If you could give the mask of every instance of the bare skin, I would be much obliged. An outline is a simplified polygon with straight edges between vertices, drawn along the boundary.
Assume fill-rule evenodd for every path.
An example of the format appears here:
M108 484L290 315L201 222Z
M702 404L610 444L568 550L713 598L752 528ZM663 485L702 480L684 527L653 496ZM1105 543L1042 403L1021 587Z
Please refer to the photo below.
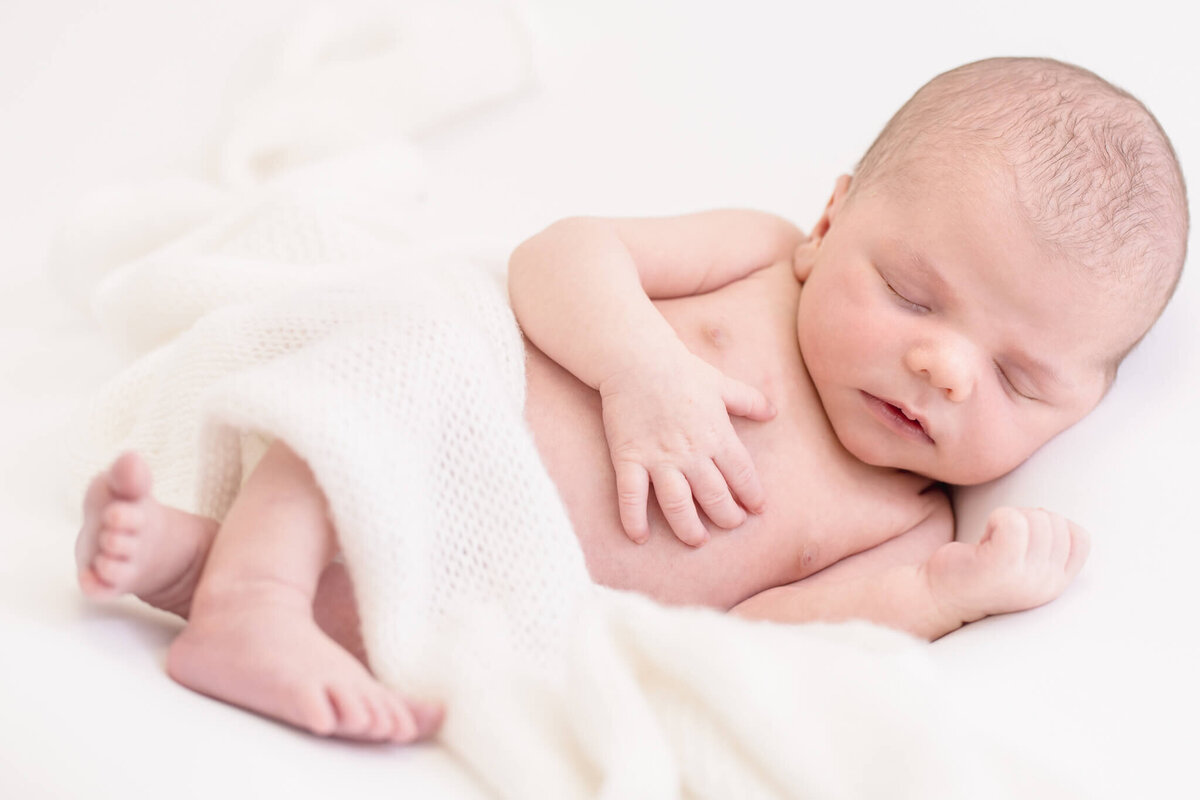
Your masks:
M163 505L153 498L150 471L140 455L131 451L117 458L109 468L95 477L88 488L83 507L84 521L75 545L79 584L86 596L99 601L131 593L147 604L187 619L196 585L220 524L215 520ZM322 572L312 607L318 627L365 665L366 658L351 580L343 564L334 561Z
M83 504L84 521L76 543L75 553L80 586L87 596L98 600L132 593L149 604L187 618L197 580L218 527L215 521L163 506L151 496L151 477L145 462L135 453L127 453L118 458L108 469L94 478L87 491Z
M444 714L439 706L408 700L381 685L367 670L351 585L342 565L329 563L334 539L323 509L323 499L304 463L282 445L269 450L220 527L214 521L162 506L150 494L150 472L137 453L126 453L93 480L85 499L83 524L76 546L80 585L86 595L98 599L132 593L149 604L187 618L189 623L168 651L168 674L185 686L321 735L369 741L412 742L432 737ZM265 569L255 559L256 553L276 553L267 537L296 534L306 527L315 535L297 537L318 546L290 548L308 566L288 570L289 579L281 580L274 564Z

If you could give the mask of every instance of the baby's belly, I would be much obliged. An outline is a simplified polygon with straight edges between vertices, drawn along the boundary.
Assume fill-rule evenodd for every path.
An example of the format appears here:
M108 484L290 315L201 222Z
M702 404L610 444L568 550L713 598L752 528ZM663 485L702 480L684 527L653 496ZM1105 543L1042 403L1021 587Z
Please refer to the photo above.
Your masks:
M755 462L767 496L766 508L733 531L721 530L702 517L711 535L708 543L696 549L677 541L652 496L649 506L650 541L640 546L626 538L618 516L615 481L603 429L599 395L527 342L527 417L543 460L564 501L593 579L603 585L642 592L666 603L700 605L726 609L766 589L795 582L848 555L864 550L901 532L898 515L872 503L872 486L861 486L830 462L823 443L810 441L814 432L804 410L773 397L780 413L769 423L733 422ZM919 486L904 489L897 497L915 498ZM900 516L909 516L913 509L896 507Z

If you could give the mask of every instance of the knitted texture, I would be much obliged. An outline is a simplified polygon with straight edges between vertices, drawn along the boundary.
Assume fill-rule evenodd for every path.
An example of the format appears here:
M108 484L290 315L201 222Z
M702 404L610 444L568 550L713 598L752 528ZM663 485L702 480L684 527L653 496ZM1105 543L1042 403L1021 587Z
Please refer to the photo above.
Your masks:
M447 644L432 640L427 622L439 619L442 630L466 629L481 614L510 628L494 638L532 667L561 656L569 599L589 582L567 518L524 424L524 350L498 270L466 258L410 253L373 238L322 208L307 208L289 191L212 224L203 236L191 238L192 255L178 243L114 276L98 292L97 313L108 324L142 342L150 325L166 340L105 387L80 425L82 478L121 448L145 454L161 501L221 520L267 441L280 437L307 461L324 492L358 595L373 669L416 691L437 691L446 668L428 669ZM297 276L314 263L327 270L305 287ZM403 502L379 503L391 495Z

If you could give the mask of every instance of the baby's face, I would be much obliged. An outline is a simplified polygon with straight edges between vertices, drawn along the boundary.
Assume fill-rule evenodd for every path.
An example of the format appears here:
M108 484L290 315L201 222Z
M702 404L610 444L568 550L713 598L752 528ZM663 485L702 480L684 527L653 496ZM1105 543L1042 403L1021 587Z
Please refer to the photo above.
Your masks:
M997 177L944 170L906 185L906 198L882 186L865 186L848 199L843 178L807 251L809 265L798 313L798 338L805 362L836 435L848 451L866 463L908 470L952 484L966 485L991 480L1015 468L1048 440L1086 415L1105 393L1108 359L1136 335L1114 299L1041 247Z

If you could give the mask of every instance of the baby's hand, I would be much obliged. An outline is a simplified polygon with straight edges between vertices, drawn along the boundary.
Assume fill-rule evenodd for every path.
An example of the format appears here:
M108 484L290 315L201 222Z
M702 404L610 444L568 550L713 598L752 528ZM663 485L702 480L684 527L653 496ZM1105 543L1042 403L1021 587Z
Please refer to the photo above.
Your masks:
M628 537L639 544L648 540L647 503L650 482L670 528L680 540L695 547L705 543L709 535L701 521L692 497L717 526L730 530L745 521L746 513L735 500L756 513L763 507L764 495L751 458L732 427L730 414L765 421L775 416L775 410L760 390L728 377L699 357L689 353L651 359L610 377L600 385L604 426L615 471L620 520Z
M1021 509L1002 507L993 511L988 519L985 534L978 544L951 542L935 551L925 566L929 587L939 607L965 622L976 621L984 616L1028 609L1044 604L1059 596L1081 569L1090 549L1090 537L1086 531L1061 515L1041 509Z

